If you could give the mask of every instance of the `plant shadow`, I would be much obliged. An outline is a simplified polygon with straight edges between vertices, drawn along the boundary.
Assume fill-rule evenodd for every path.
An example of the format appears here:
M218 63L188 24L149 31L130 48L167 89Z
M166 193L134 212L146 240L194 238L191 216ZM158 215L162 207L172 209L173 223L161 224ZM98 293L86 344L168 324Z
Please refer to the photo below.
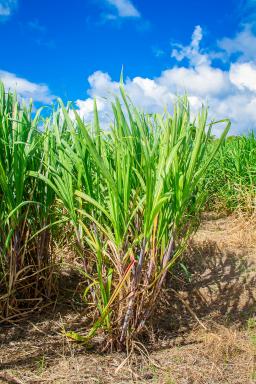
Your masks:
M236 252L229 250L224 251L219 248L216 242L207 240L203 242L191 242L185 255L182 261L182 266L185 266L185 270L179 266L171 273L168 279L166 296L163 304L158 307L158 314L152 323L154 331L161 337L170 337L185 335L199 324L197 318L204 324L211 327L216 323L227 326L235 325L239 327L245 326L249 318L255 315L256 305L256 282L255 265L253 261L248 258L248 253Z

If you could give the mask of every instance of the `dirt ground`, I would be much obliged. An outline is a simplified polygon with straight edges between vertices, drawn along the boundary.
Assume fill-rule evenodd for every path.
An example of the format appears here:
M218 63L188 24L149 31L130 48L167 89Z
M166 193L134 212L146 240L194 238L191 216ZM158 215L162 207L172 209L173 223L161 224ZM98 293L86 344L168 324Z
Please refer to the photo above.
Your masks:
M89 383L107 384L113 383L206 384L245 384L256 383L256 233L256 221L235 216L220 218L207 215L189 247L186 258L187 269L185 276L177 271L170 279L170 288L167 293L164 308L149 326L152 337L145 345L136 345L140 352L131 356L128 364L124 353L99 354L95 349L87 352L82 346L68 340L62 336L62 329L85 327L86 315L75 301L68 301L53 311L48 310L14 326L0 326L0 383Z

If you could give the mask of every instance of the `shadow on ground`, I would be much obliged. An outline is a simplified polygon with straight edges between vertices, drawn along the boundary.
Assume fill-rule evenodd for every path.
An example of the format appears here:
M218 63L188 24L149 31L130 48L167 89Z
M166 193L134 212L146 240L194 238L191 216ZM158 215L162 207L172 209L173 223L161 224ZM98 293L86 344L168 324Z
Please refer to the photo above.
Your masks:
M170 336L186 334L199 322L196 319L197 316L205 326L216 323L228 326L236 325L240 327L245 326L248 320L255 314L256 308L256 281L255 266L254 262L249 259L246 251L238 254L229 250L221 250L215 241L208 240L201 243L192 241L182 262L186 267L186 274L180 267L173 272L169 278L167 292L164 302L159 306L158 315L153 323L154 329L159 335L166 338L168 332Z

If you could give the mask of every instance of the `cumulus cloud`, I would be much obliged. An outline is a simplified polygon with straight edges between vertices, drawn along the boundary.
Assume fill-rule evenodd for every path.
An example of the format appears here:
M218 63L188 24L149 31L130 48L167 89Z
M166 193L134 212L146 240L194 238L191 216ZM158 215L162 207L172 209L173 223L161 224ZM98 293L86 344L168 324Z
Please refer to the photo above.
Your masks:
M208 64L198 65L194 67L175 67L171 69L164 71L158 79L157 81L161 84L163 84L176 93L183 93L185 90L189 94L198 96L203 98L206 97L213 97L217 96L221 94L224 96L229 92L230 88L230 84L229 77L227 72L218 68L214 68Z
M0 0L0 20L4 20L10 16L16 8L17 6L17 0Z
M256 56L256 36L253 34L251 25L245 25L242 31L238 32L234 38L224 38L218 41L218 45L226 54L228 60L232 54L239 54L238 60L240 61L255 60Z
M187 46L176 45L171 54L178 61L175 66L162 72L159 76L153 79L141 77L127 78L125 82L125 88L133 103L148 113L161 112L165 106L170 109L178 94L188 93L192 111L195 114L202 104L207 104L209 108L209 117L216 119L230 118L232 122L232 128L231 133L235 134L247 131L251 129L256 129L256 60L239 60L230 63L229 68L225 69L213 65L211 61L212 55L203 51L200 47L200 43L203 37L203 32L201 26L196 26L191 39L191 43ZM85 120L90 121L93 113L93 99L96 98L101 120L104 126L108 124L111 113L111 101L119 92L119 83L111 79L110 74L97 71L89 77L88 99L82 100L77 100L76 104L80 114ZM188 60L188 65L181 64L184 59ZM219 129L215 127L215 134L219 133Z
M116 10L119 17L140 17L140 13L139 12L130 0L106 0L111 6L115 7ZM112 16L113 19L113 15L108 15L111 16Z
M181 61L186 58L188 59L191 65L200 65L209 63L209 58L207 54L201 52L200 47L200 43L203 37L202 29L200 25L196 26L192 35L191 41L190 45L186 46L179 44L173 44L174 48L171 53L171 57L175 58L177 61Z
M230 70L230 79L233 84L240 90L249 90L256 93L256 65L253 63L248 63L240 63L232 64Z
M52 95L47 85L43 84L39 84L31 82L26 79L19 77L12 73L6 71L0 70L0 79L4 84L6 89L9 89L17 92L20 97L27 100L31 98L35 101L46 103L50 103L54 99L54 95Z

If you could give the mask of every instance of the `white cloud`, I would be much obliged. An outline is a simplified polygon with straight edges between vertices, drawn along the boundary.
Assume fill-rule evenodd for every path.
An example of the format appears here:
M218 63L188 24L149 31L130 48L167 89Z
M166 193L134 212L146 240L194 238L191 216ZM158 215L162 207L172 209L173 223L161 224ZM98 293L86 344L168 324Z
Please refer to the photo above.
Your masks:
M234 38L224 38L218 41L218 46L227 53L227 59L233 54L239 54L239 61L255 60L256 56L256 37L252 31L251 25L245 25L242 31L236 34Z
M177 61L181 61L186 58L190 61L191 65L201 65L209 63L209 59L207 55L205 53L201 53L200 50L200 43L202 39L203 35L202 33L202 29L199 25L197 26L196 26L192 35L191 41L190 45L186 46L184 46L180 44L175 44L172 46L177 47L172 50L171 57L175 58Z
M90 77L89 75L88 81L90 85L90 90L88 91L89 95L93 97L97 96L102 97L108 97L112 95L118 90L118 82L113 82L109 74L101 72L102 71L95 71Z
M31 98L35 101L46 103L50 103L54 98L49 89L47 85L43 84L39 84L31 82L26 79L18 77L14 74L6 71L0 70L0 79L3 83L7 91L9 89L17 92L20 97L27 100Z
M189 46L177 45L171 56L176 58L178 65L164 71L157 77L153 79L140 77L127 78L125 82L126 91L135 105L150 113L163 111L164 107L171 108L178 94L188 93L191 105L192 113L196 113L202 104L209 104L209 117L217 119L230 118L232 122L232 134L245 132L251 129L256 129L256 60L244 62L238 61L231 63L228 69L214 67L211 61L212 56L217 56L200 50L200 44L203 35L201 27L196 26ZM93 112L93 98L97 99L100 117L104 127L108 124L111 113L111 105L110 100L119 93L119 83L112 80L109 74L97 71L88 78L90 86L87 99L76 102L80 115L87 121L91 120ZM181 61L186 58L189 62L188 66L181 65ZM220 128L214 127L216 135L220 132Z
M1 19L3 20L10 16L16 8L17 6L17 0L0 0L0 21Z
M111 6L115 7L119 17L140 17L140 13L139 12L130 0L106 0Z
M176 93L183 93L185 90L188 94L195 95L201 97L211 97L219 95L221 93L223 96L229 92L230 84L229 77L227 72L217 68L212 67L208 63L203 65L198 65L194 67L175 67L171 69L167 70L163 72L158 80L159 84L163 84Z
M230 78L231 82L237 86L240 90L244 90L247 89L253 92L256 92L256 64L247 62L249 63L240 63L232 64L230 70Z

